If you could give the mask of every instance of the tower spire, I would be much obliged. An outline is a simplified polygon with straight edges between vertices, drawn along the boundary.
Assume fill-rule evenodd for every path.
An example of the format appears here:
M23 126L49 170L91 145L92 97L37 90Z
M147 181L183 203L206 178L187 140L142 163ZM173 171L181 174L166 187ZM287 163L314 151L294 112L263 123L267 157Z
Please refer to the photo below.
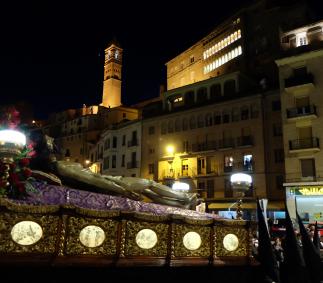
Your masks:
M109 45L105 50L104 76L103 87L103 92L102 101L101 105L112 108L122 105L121 100L121 80L122 60L122 56L123 50L120 46L116 39L113 39Z

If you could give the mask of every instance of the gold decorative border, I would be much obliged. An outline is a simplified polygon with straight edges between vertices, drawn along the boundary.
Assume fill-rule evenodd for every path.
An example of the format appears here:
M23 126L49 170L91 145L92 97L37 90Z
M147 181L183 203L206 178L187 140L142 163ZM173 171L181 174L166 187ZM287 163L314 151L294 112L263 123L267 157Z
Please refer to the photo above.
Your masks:
M172 235L174 242L174 257L209 257L211 254L211 231L212 233L211 227L208 227L178 224L171 225L173 230ZM189 250L184 246L183 242L183 238L187 232L195 232L199 234L201 238L201 246L196 250Z
M31 214L6 213L2 213L0 216L0 253L40 253L51 254L55 253L58 234L59 220L58 216ZM13 241L11 235L11 231L14 225L22 221L33 221L39 224L43 230L43 234L41 239L37 242L35 244L26 246L20 245Z
M117 240L118 222L108 219L83 218L71 216L67 221L66 234L66 238L65 255L104 255L111 256L116 255L117 247ZM79 235L82 229L89 225L93 225L101 227L104 231L106 237L104 241L101 245L97 247L91 248L85 246L80 242Z
M10 211L16 212L38 214L46 214L55 213L59 211L60 207L59 205L45 205L47 206L41 205L32 205L28 204L16 203L5 198L0 198L0 206L2 206L6 208Z
M125 256L145 256L166 257L167 255L167 250L168 230L169 226L168 224L160 223L139 222L131 221L127 221L125 227L126 231L125 244ZM136 236L138 232L143 229L150 229L154 231L157 235L158 240L156 244L153 248L149 249L143 249L138 246L136 242Z

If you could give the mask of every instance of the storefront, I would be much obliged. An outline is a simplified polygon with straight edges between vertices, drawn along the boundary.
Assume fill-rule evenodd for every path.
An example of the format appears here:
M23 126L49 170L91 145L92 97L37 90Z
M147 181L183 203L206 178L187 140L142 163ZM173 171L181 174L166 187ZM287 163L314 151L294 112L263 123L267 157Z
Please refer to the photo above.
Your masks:
M286 196L287 204L290 214L292 218L296 218L296 210L304 221L312 223L316 221L323 222L323 182L312 182L310 183L287 183L283 185L286 187Z
M221 201L215 202L211 202L207 204L207 208L209 213L214 213L224 218L236 218L236 202L232 200L232 202L227 202ZM243 215L243 219L248 220L256 220L256 211L257 207L255 199L251 200L244 200L242 204ZM267 217L273 220L277 219L276 218L276 214L284 211L284 205L283 201L273 201L269 200L267 207Z

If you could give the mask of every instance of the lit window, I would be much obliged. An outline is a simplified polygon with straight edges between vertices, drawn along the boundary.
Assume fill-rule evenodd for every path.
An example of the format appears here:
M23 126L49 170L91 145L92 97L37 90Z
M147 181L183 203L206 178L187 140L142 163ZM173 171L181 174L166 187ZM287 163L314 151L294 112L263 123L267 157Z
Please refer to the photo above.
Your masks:
M302 33L300 33L296 35L296 43L297 47L300 46L307 45L307 40L306 33L304 32Z
M241 55L242 53L242 49L240 45L238 48L238 55Z
M203 52L203 58L205 61L206 57L206 52Z
M174 103L177 103L183 101L183 98L181 97L177 97L179 98L174 99Z
M238 36L237 37L237 32L235 32L234 35L234 40L237 40Z
M241 30L239 28L238 33L238 38L241 38Z

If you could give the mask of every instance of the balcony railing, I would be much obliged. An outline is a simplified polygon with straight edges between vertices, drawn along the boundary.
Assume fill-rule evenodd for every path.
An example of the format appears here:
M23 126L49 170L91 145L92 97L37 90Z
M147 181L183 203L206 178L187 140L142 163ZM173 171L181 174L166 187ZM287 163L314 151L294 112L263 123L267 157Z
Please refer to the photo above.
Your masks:
M229 139L225 139L219 140L218 148L221 149L230 148L234 147L234 142L233 138L227 138Z
M313 74L309 73L301 75L299 75L290 77L290 78L285 79L285 88L295 87L296 86L308 84L312 84L314 83L314 79Z
M132 162L128 162L127 165L127 169L139 168L139 162L137 161L130 161Z
M256 169L255 168L254 162L250 161L252 162L234 162L232 166L224 166L223 169L224 173L237 172L243 171L246 172L252 172Z
M312 115L317 115L316 108L317 107L313 105L310 105L301 107L294 108L290 108L286 110L287 114L287 118L293 118L305 116Z
M237 146L252 146L253 144L253 137L251 136L240 136L242 137L238 137L237 140Z
M319 138L314 138L315 137L311 138L301 139L294 140L290 140L289 143L289 149L292 150L310 149L313 148L319 148Z
M206 151L211 150L216 150L216 141L211 141L207 142L194 144L192 144L192 152Z
M139 145L138 140L132 140L128 141L128 147L137 146Z

